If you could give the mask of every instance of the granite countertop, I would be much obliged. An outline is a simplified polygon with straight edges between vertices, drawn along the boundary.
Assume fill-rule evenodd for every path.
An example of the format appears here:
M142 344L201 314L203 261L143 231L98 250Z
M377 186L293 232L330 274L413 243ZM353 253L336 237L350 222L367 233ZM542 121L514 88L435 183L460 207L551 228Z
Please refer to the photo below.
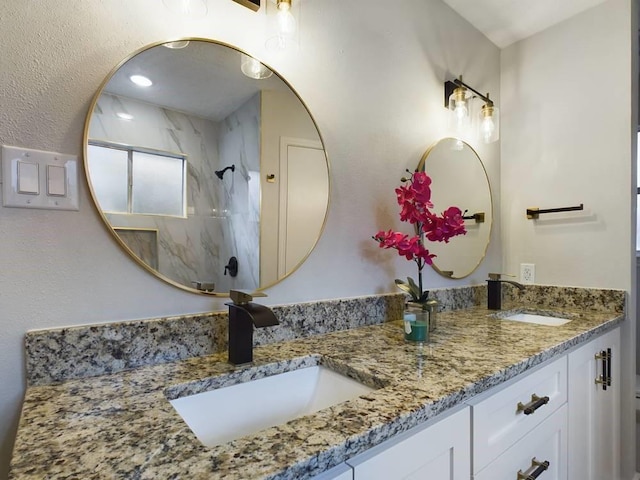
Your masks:
M175 478L240 480L255 479L307 479L488 389L615 327L624 320L624 313L561 309L574 319L565 325L552 327L497 320L485 308L476 307L439 314L438 330L432 334L431 343L423 347L404 343L401 322L392 322L256 347L253 366L235 368L226 363L226 354L217 354L52 385L28 387L11 464L11 479L105 479L114 478L140 479ZM203 446L169 403L170 399L241 381L319 363L357 378L379 389L358 398L217 447Z

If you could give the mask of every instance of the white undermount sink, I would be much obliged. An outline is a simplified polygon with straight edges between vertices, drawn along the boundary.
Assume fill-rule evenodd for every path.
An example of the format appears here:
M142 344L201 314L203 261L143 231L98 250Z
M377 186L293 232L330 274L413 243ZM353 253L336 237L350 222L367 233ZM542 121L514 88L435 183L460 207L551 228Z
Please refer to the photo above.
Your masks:
M558 326L566 324L572 320L568 315L559 314L554 312L540 311L532 311L514 310L497 313L493 315L496 319L528 323L549 326Z
M374 390L370 387L323 366L316 365L241 383L171 400L170 402L201 442L207 446L219 445L230 441L320 410L360 396Z

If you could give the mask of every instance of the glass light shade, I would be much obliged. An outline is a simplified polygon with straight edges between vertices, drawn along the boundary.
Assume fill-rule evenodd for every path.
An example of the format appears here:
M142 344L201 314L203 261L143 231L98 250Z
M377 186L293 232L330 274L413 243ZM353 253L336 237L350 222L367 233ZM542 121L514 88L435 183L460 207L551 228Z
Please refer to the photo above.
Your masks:
M500 127L499 120L499 109L494 105L486 103L480 110L477 125L477 133L480 140L485 144L492 143L498 140Z
M291 0L273 0L276 4L277 13L273 17L273 24L272 35L267 39L266 44L267 49L271 51L282 51L297 48L297 22L293 12L296 11L296 16L300 12L294 7Z
M462 87L457 87L449 98L449 108L450 112L449 117L449 126L455 133L459 133L470 125L470 100L471 98L466 88Z
M260 62L254 58L245 54L241 54L241 70L244 75L251 78L258 79L264 79L268 78L272 76L272 71Z
M291 12L291 0L277 0L277 6L278 10L277 17L278 29L280 34L285 36L289 35L293 35L296 31L297 25L295 18Z

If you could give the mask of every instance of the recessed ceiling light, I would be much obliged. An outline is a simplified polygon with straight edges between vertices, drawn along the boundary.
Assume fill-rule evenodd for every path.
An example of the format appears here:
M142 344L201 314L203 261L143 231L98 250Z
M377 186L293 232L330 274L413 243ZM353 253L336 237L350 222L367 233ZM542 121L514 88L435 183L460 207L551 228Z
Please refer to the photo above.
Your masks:
M116 116L124 120L131 120L134 118L133 115L123 112L118 112L117 111Z
M132 75L129 79L135 84L142 87L148 87L152 85L152 81L148 78L144 76L140 75Z

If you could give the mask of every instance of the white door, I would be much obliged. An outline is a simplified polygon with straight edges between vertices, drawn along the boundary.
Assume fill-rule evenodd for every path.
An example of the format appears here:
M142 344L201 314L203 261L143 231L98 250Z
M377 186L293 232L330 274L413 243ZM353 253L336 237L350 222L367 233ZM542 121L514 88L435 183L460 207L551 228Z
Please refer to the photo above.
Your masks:
M278 268L278 277L281 278L294 269L305 259L317 241L323 226L328 205L329 192L328 169L325 153L320 142L286 137L282 137L280 147L280 198Z
M620 328L590 342L569 354L569 387L568 392L569 414L569 480L598 480L619 478L618 458L619 454L620 409ZM595 358L611 351L610 365L611 381L606 387L601 383L595 383L602 375L605 380L609 370L605 361L601 358Z

